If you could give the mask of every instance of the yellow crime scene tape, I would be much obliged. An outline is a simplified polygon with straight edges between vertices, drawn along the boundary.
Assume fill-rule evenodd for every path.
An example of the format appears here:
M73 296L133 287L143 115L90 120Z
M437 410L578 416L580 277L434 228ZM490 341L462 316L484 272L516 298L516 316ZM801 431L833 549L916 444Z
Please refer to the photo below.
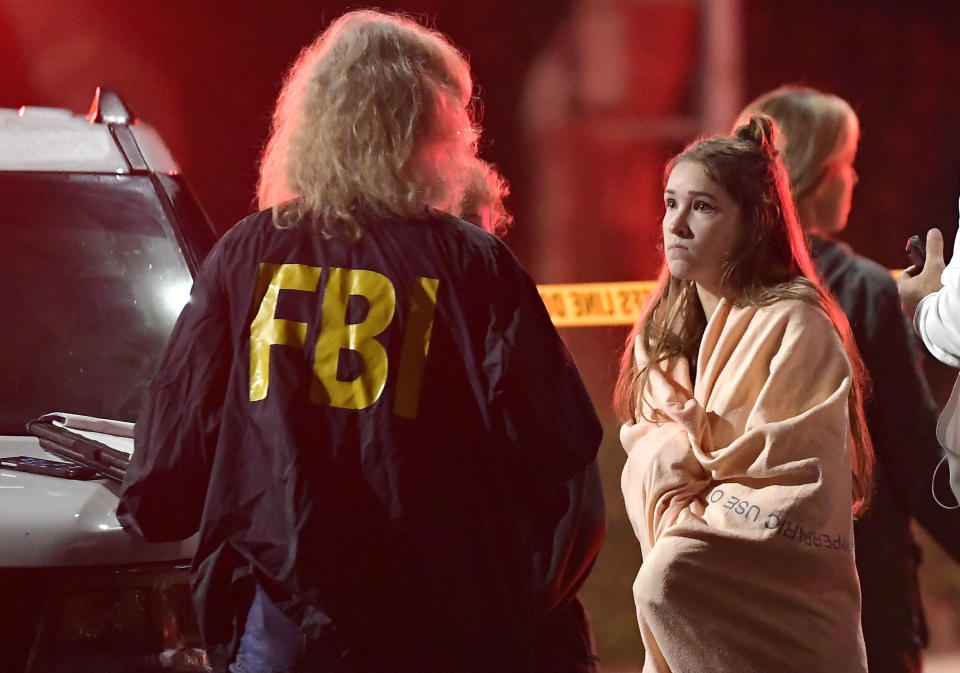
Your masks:
M655 281L634 281L563 284L538 284L539 293L555 326L559 327L632 325L637 318L646 300L656 285ZM895 279L902 272L901 268L889 271Z
M580 326L631 325L636 320L644 303L655 286L655 281L636 281L632 282L612 282L538 285L538 290L554 324L559 327Z

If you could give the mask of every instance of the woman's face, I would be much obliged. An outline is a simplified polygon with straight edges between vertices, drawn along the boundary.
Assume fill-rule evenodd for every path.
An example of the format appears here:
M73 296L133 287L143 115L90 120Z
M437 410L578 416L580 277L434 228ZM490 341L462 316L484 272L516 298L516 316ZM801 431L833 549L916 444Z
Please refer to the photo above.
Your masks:
M823 177L811 195L814 200L815 215L814 228L820 233L828 235L835 234L846 227L851 207L853 190L858 178L853 166L856 155L858 140L858 129L848 128L847 139L842 149L835 159L825 167Z
M739 206L726 190L708 176L702 164L694 161L681 161L671 170L664 193L665 212L662 225L665 256L671 275L682 280L691 280L717 295L721 294L722 265L731 255L743 228Z

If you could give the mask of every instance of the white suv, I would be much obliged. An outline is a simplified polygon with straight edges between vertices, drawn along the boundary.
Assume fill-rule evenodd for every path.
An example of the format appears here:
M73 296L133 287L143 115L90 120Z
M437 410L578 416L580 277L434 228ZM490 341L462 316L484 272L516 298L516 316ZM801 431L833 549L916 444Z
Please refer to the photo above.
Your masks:
M214 230L182 181L179 170L154 129L134 119L116 95L99 90L87 117L49 108L0 109L0 421L0 457L25 456L52 459L27 432L25 424L44 413L60 411L134 422L141 396L191 286L193 274L215 240ZM119 483L107 479L73 480L0 468L0 672L207 671L187 586L192 544L144 544L121 530L115 516Z

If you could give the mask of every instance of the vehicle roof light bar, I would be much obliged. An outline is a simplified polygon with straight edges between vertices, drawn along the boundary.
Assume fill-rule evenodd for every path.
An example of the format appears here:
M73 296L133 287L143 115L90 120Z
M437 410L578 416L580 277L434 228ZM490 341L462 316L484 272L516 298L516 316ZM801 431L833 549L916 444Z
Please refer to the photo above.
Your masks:
M92 123L133 124L137 119L116 93L108 89L97 87L87 118Z

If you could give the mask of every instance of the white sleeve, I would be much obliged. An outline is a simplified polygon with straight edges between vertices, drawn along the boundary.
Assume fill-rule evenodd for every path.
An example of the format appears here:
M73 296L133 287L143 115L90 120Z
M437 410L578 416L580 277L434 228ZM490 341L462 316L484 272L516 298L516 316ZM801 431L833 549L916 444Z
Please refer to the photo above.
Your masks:
M954 255L941 275L942 289L923 298L918 305L914 317L914 326L930 353L943 363L960 369L960 233L959 231L954 244Z
M950 450L946 450L943 454L948 465L949 473L949 482L951 490L958 503L960 503L960 456ZM948 506L941 503L941 507L948 509L956 509L956 506ZM934 473L934 482L936 479L936 470Z

